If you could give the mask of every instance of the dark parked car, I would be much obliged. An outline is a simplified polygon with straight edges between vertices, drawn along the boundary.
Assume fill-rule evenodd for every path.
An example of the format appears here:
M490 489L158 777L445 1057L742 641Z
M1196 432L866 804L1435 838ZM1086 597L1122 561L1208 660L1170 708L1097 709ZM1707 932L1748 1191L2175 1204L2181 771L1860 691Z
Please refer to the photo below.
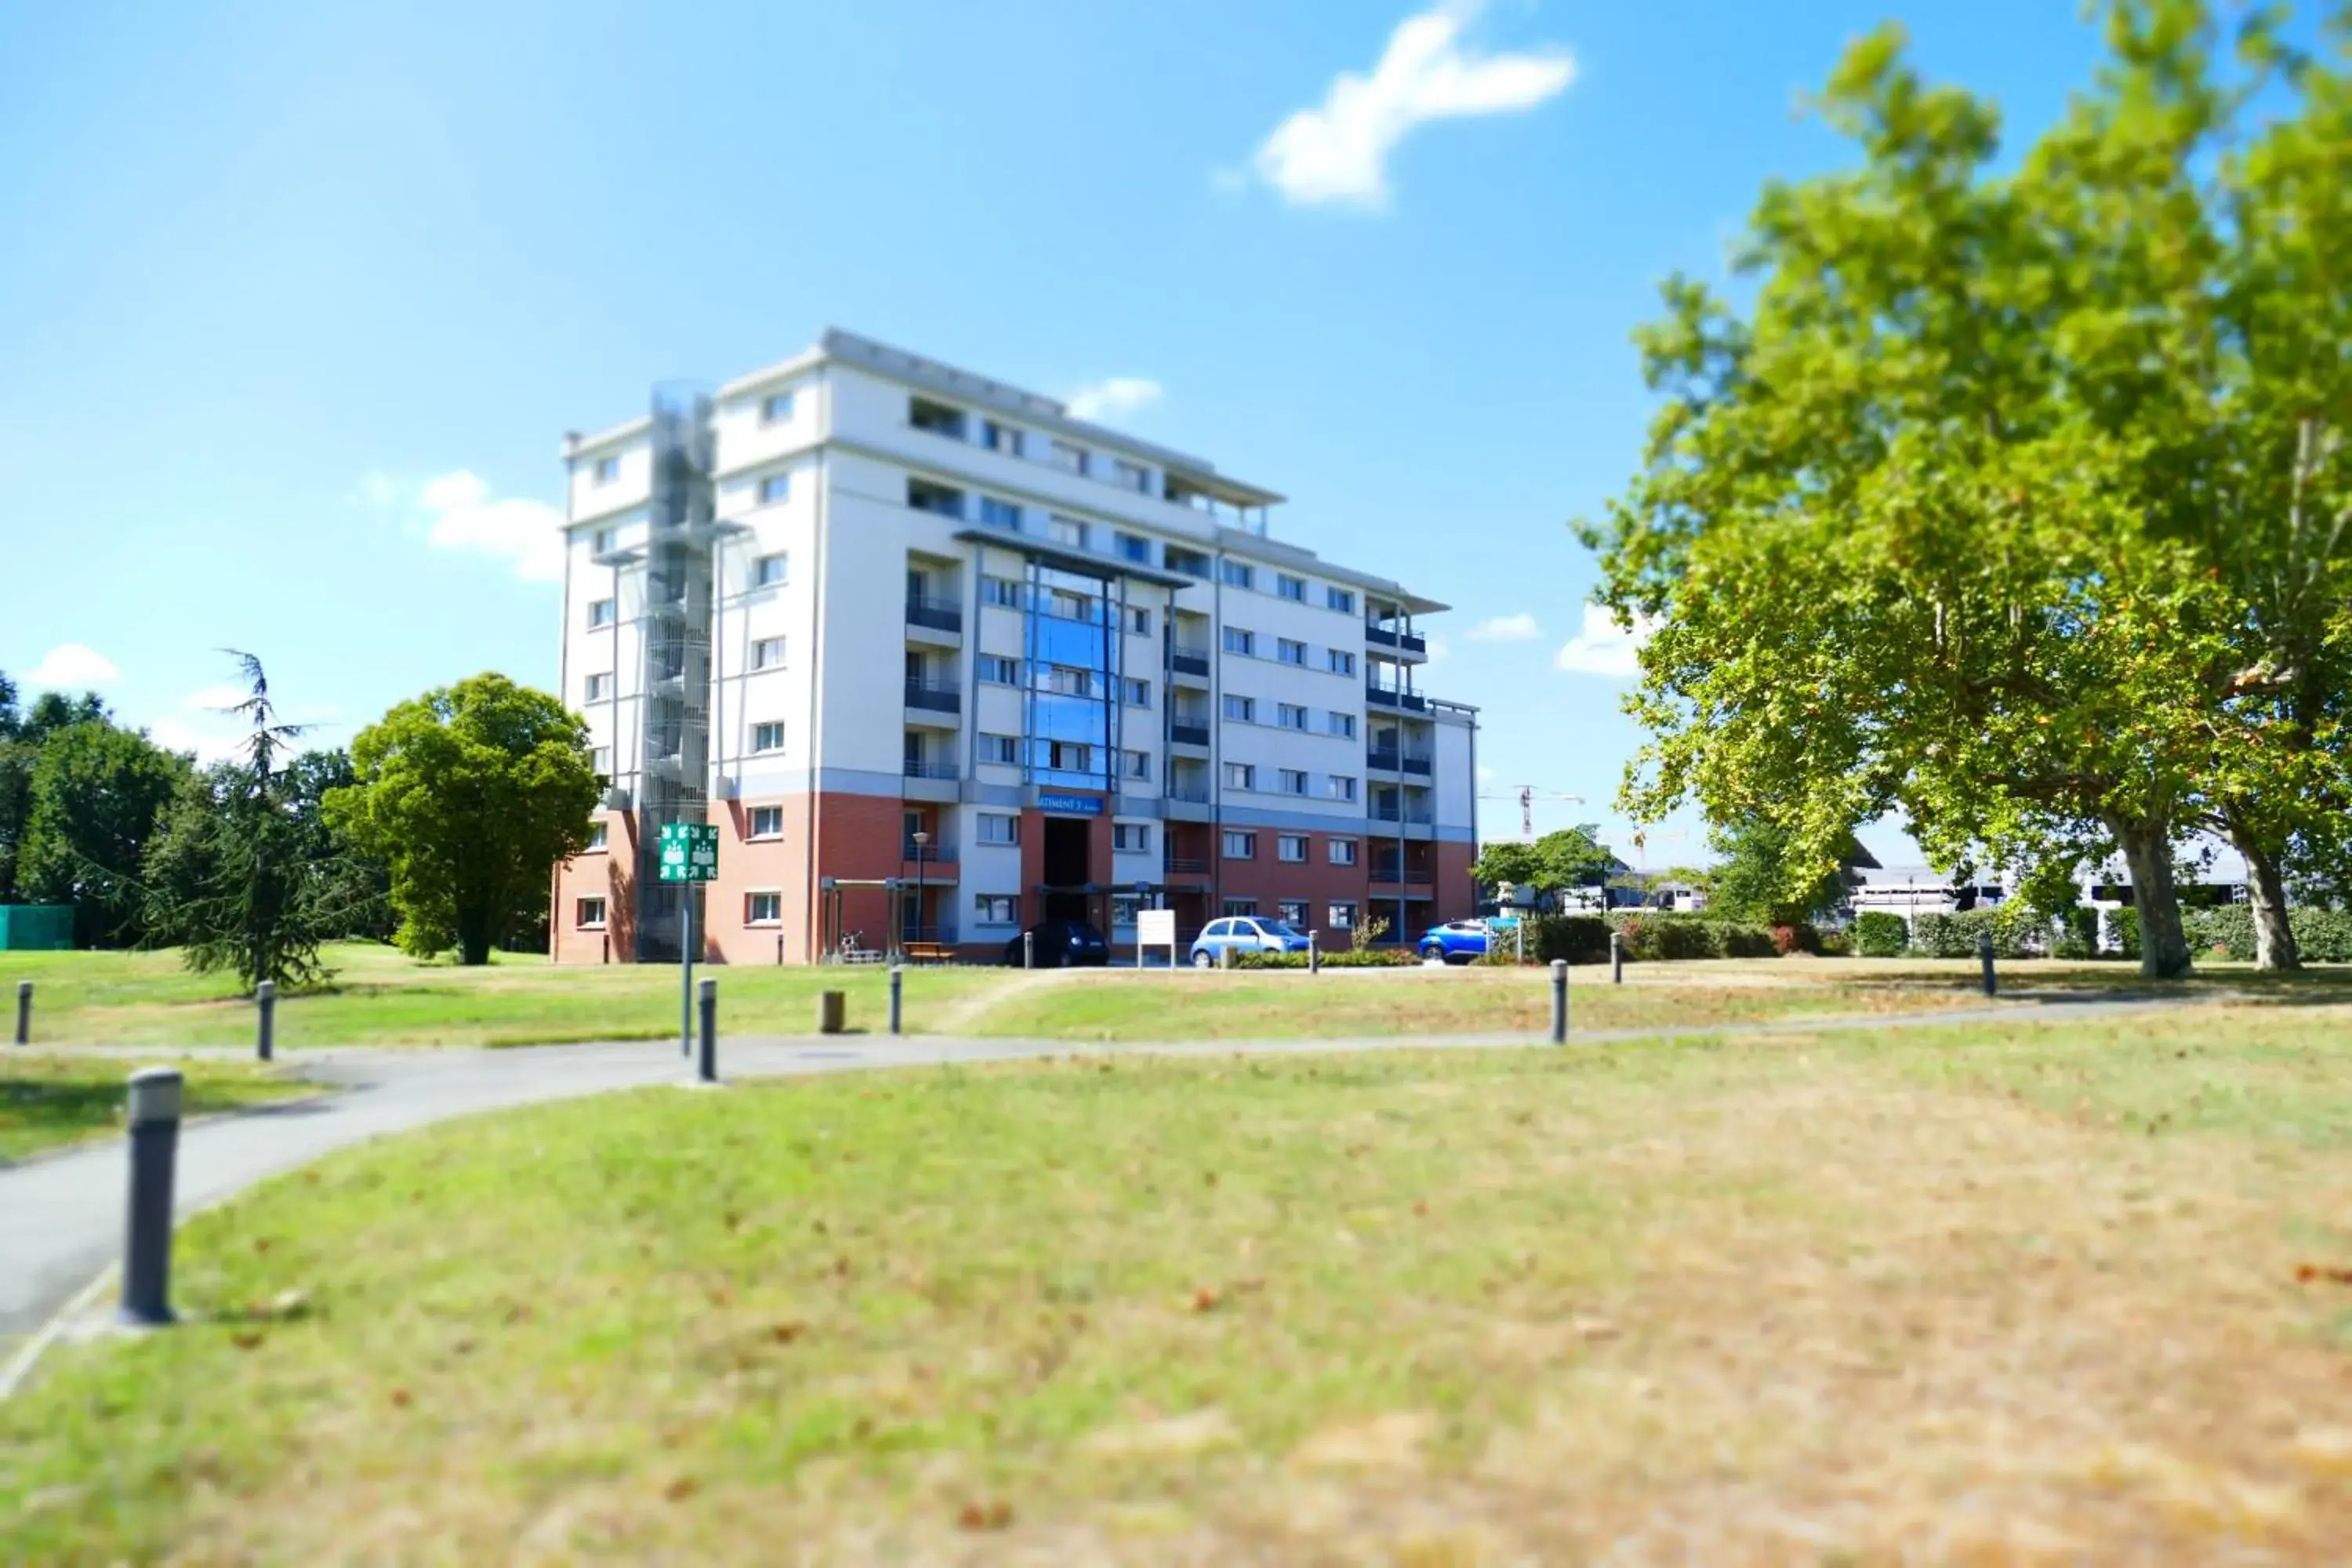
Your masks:
M1034 943L1034 963L1038 968L1055 968L1076 965L1107 965L1109 962L1108 945L1100 931L1084 921L1047 921L1031 928L1025 934ZM1024 962L1024 937L1015 937L1006 945L1005 963L1019 967Z

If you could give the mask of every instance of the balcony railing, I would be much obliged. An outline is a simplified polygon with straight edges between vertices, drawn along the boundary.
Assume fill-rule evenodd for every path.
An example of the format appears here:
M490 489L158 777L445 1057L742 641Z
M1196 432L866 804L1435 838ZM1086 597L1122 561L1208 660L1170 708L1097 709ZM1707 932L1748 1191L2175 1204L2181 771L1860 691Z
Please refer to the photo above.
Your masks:
M1181 673L1206 677L1210 668L1210 652L1204 647L1171 647L1169 657L1170 668Z
M1365 636L1367 642L1379 646L1395 647L1406 652L1423 654L1426 652L1426 638L1420 635L1369 623L1365 626Z
M910 778L954 781L959 777L959 770L953 762L930 762L908 758L903 764L904 776Z
M949 713L960 712L961 696L959 689L953 685L910 679L906 683L906 703L908 707Z
M920 860L923 865L953 867L958 862L957 847L934 842L920 847ZM918 860L918 847L910 841L902 841L901 860L911 864Z
M961 632L962 619L961 610L954 600L910 595L907 600L906 616L908 624L947 632Z
M1412 826L1430 826L1433 824L1433 815L1429 808L1414 808L1374 804L1369 813L1369 820L1384 823L1395 823Z
M1426 710L1427 700L1418 692L1384 688L1375 685L1367 685L1366 695L1368 702L1380 706L1398 707L1415 711Z
M1163 792L1168 799L1189 804L1206 805L1210 800L1210 792L1206 784L1176 783L1172 781Z
M1405 752L1399 750L1374 747L1367 750L1367 766L1370 770L1415 773L1426 775L1433 772L1433 760L1430 755Z
M1210 745L1210 732L1205 724L1192 724L1180 721L1171 724L1169 737L1171 743L1205 748Z
M1164 858L1164 871L1172 875L1207 875L1210 862L1206 858L1171 856Z
M1407 865L1401 871L1395 862L1374 861L1369 879L1375 884L1408 886L1427 886L1433 883L1433 876L1427 868Z

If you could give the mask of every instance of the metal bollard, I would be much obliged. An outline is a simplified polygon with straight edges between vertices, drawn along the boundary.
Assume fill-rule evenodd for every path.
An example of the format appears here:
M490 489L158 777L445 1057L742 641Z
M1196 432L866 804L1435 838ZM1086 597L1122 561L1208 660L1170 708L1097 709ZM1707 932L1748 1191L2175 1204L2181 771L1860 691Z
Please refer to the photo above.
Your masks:
M255 994L257 1006L257 1057L262 1062L273 1059L274 1037L274 1011L276 989L274 981L264 979L257 984Z
M823 1035L838 1035L845 1028L845 993L839 990L828 990L819 993L818 1030Z
M698 981L698 994L699 1016L699 1058L698 1078L701 1083L717 1084L717 982L710 977Z
M1220 945L1218 952L1218 969L1223 970L1232 969L1234 948L1233 942L1229 941Z
M1034 931L1023 932L1023 969L1027 970L1034 969Z
M1980 931L1979 936L1979 954L1981 966L1983 994L1988 997L1995 996L1997 988L1993 936L1990 931Z
M30 1042L31 1019L34 986L34 982L27 980L17 983L17 1002L14 1041L17 1046L27 1046Z
M1319 974L1320 958L1318 933L1311 930L1308 933L1309 944L1309 974Z
M888 982L888 1033L894 1036L901 1035L902 1007L902 967L894 963L889 970Z
M183 1076L176 1068L148 1068L133 1073L129 1079L128 1111L130 1174L120 1321L131 1324L160 1327L175 1321L167 1302L176 1148L182 1115Z
M1622 933L1612 930L1610 935L1610 957L1612 984L1622 984L1623 963Z
M1556 959L1550 963L1552 990L1550 1036L1551 1043L1563 1045L1566 1041L1569 1023L1568 967L1565 960Z

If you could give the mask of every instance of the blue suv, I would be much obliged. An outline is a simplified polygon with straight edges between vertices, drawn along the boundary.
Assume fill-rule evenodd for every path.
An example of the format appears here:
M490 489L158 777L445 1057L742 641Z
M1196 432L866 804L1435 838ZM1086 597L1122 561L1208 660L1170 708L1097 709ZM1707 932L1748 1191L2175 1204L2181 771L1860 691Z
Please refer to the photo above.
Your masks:
M1304 952L1312 945L1308 937L1280 921L1253 917L1226 917L1209 922L1189 949L1192 966L1203 969L1218 966L1223 950L1232 947L1237 957L1244 952Z
M1451 964L1469 963L1489 952L1490 927L1486 921L1476 919L1452 921L1432 928L1423 933L1417 943L1418 952L1423 960L1440 960Z

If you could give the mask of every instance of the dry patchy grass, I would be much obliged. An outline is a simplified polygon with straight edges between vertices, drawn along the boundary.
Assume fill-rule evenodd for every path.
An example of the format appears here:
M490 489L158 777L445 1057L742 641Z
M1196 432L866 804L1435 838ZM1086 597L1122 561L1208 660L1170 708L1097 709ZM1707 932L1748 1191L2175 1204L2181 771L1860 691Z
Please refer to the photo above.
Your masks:
M127 1063L26 1051L0 1050L0 1167L36 1152L110 1135L121 1130L126 1097ZM283 1071L254 1064L205 1060L172 1061L184 1074L184 1114L194 1118L318 1091L316 1086L290 1079ZM168 1065L160 1059L144 1065Z

